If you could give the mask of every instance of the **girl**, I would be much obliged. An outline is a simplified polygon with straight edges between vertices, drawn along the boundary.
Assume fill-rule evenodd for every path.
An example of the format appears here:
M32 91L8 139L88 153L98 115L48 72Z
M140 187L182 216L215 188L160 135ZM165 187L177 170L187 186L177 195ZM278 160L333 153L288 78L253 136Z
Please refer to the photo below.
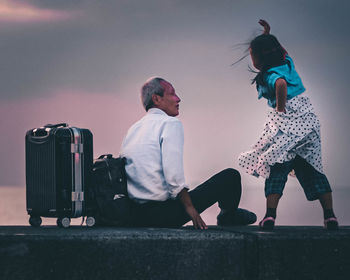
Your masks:
M239 164L248 174L265 177L265 195L267 199L267 209L264 217L258 225L263 229L274 229L277 205L283 193L288 174L293 170L305 193L307 199L311 201L319 198L324 214L324 224L326 229L338 229L338 222L333 212L331 188L323 170L321 156L320 124L308 97L302 94L305 90L301 80L295 69L293 61L286 51L280 44L275 36L270 35L270 25L265 21L260 19L259 24L264 27L264 33L251 41L249 49L251 58L254 66L259 71L253 81L256 85L258 93L258 99L266 97L268 105L272 108L268 113L267 120L262 135L251 151L243 153L239 156Z

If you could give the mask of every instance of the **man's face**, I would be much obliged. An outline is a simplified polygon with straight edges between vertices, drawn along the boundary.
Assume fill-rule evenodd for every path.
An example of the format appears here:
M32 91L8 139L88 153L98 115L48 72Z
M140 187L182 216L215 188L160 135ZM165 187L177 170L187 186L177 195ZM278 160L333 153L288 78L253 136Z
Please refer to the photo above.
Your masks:
M156 97L156 101L155 103L156 107L164 111L167 115L175 117L179 114L179 104L181 100L177 95L176 96L175 90L173 87L170 83L161 81L160 83L164 89L164 95L162 96L154 96Z

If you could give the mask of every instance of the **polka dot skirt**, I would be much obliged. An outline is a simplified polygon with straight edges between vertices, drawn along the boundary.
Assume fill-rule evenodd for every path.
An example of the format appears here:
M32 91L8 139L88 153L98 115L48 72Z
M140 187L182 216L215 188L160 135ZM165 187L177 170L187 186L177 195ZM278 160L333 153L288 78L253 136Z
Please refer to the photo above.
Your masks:
M281 163L289 161L293 159L298 155L305 159L309 163L319 172L323 174L321 151L320 124L308 97L303 95L299 95L287 101L286 106L286 113L277 112L274 108L269 110L266 122L262 133L258 141L252 148L252 150L242 153L239 157L239 166L243 168L247 173L257 177L261 176L268 179L270 172L270 167L277 163Z

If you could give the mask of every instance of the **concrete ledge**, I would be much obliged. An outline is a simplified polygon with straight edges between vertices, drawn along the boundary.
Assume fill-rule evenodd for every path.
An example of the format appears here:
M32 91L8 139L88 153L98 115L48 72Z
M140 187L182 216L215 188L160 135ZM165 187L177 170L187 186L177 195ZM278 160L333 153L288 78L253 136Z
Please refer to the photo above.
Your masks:
M284 227L280 226L271 231L264 232L255 227L235 228L225 229L237 233L241 233L245 235L246 246L246 254L245 279L293 279L318 280L322 279L327 280L342 279L340 280L350 279L350 227L343 227L337 231L327 231L320 227Z
M53 227L32 228L28 227L0 227L0 279L85 279L206 279L309 279L349 279L350 271L350 227L344 227L335 232L329 232L319 227L277 227L273 232L263 232L253 225L249 227L233 227L227 228L211 227L206 231L194 230L190 227L179 229L98 228L72 227L68 229Z

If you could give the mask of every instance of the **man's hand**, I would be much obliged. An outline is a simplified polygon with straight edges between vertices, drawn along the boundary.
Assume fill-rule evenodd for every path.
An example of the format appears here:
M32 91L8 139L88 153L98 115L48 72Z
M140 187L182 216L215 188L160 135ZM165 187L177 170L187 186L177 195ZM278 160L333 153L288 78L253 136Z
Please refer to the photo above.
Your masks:
M204 221L203 221L201 217L195 208L192 206L193 207L186 208L186 211L191 218L193 223L194 228L199 229L206 229L208 228Z
M185 210L193 222L194 227L197 229L205 229L209 228L207 226L200 216L198 212L194 207L192 203L191 198L187 191L188 190L184 188L178 195L178 197L182 203L184 207Z
M260 19L259 22L259 24L263 26L264 28L263 34L267 34L266 35L270 34L270 26L267 21L266 21L262 19Z

